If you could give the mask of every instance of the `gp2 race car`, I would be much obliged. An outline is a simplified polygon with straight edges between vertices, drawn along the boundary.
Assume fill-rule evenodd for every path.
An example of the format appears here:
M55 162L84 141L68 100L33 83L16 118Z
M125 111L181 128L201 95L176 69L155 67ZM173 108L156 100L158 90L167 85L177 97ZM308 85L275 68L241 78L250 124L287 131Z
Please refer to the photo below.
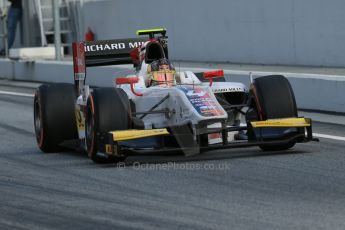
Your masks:
M171 152L180 151L186 155L194 155L208 150L252 146L258 146L264 150L286 150L301 142L313 141L311 119L298 117L294 94L289 82L284 76L278 75L265 76L254 79L249 88L240 83L226 82L222 70L210 71L199 73L188 71L177 72L168 59L168 39L165 29L154 29L137 31L138 38L73 43L74 84L61 83L43 84L37 89L34 100L34 121L36 137L39 148L44 152L55 152L63 150L67 143L74 143L74 149L85 151L94 162L117 162L122 161L131 154ZM92 89L85 83L87 67L133 63L135 74L115 79L115 87L99 88Z

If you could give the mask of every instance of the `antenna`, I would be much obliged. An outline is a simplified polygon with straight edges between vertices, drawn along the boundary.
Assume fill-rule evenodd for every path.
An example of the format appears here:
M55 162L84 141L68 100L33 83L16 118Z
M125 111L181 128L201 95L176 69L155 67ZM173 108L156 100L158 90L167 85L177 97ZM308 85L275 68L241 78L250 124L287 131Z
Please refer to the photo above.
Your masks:
M178 72L181 73L180 60L178 63L179 68L178 66Z

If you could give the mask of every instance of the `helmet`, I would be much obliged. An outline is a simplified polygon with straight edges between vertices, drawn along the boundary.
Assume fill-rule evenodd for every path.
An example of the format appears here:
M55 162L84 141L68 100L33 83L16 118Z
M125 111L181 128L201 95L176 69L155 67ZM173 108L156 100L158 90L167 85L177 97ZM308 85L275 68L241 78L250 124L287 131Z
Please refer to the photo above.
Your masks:
M175 69L168 59L163 58L153 62L148 66L148 70L146 71L150 74L149 85L150 86L154 85L167 86L171 86L176 83L175 82L175 73L176 73Z

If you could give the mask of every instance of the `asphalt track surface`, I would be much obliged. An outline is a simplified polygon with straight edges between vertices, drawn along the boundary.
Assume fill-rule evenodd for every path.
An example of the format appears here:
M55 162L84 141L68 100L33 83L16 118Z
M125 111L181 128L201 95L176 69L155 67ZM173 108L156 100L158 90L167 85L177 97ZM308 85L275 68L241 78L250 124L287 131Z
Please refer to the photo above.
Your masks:
M83 154L71 152L44 154L37 148L33 128L32 98L20 96L0 94L0 229L200 229L345 229L345 142L322 138L320 143L299 144L292 150L276 153L263 152L256 148L235 149L212 152L188 158L179 155L169 156L157 156L153 155L127 158L126 165L98 165L93 163ZM345 137L345 126L322 123L314 123L315 132ZM18 89L11 87L0 87L0 90L8 90L31 94L33 89Z

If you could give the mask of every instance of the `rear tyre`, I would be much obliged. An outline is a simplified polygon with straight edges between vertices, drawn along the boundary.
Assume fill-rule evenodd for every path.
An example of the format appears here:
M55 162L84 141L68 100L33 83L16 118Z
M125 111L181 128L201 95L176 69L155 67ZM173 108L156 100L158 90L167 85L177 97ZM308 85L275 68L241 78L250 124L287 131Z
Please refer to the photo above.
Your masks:
M59 145L64 141L67 140L77 139L78 137L76 124L74 103L75 99L74 87L72 84L62 83L58 83L54 84L42 84L36 91L34 99L34 123L36 139L39 147L44 153L57 152L64 149Z
M261 77L254 80L250 90L250 96L256 110L258 120L277 119L281 118L294 117L298 117L297 108L294 94L291 86L288 80L284 76L278 75L271 75L269 76ZM285 150L291 148L295 145L295 141L289 143L276 145L266 145L258 146L263 150L268 151L272 151Z
M98 139L97 134L115 130L126 130L130 128L131 122L131 112L129 100L127 94L122 89L116 88L100 88L94 90L89 97L87 101L86 114L86 138L87 152L90 159L97 163L114 163L125 160L125 157L118 157L102 155L98 154Z

